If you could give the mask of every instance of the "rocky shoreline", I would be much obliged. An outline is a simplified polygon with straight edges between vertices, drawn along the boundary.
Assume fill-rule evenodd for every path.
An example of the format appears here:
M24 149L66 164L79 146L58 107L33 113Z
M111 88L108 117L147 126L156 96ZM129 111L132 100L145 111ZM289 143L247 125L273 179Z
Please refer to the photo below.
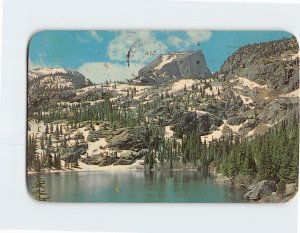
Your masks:
M249 179L240 177L232 177L230 178L214 170L210 172L216 177L216 182L245 190L244 198L250 201L260 203L283 203L287 202L293 198L297 194L298 190L298 186L296 183L286 184L282 187L281 187L273 181L263 180L258 182L254 180Z

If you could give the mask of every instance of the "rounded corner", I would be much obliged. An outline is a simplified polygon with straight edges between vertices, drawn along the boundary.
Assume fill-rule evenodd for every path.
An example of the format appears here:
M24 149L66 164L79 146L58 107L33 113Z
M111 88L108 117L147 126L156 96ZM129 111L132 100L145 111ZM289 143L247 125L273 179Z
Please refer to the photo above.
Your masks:
M299 190L297 188L297 190L293 195L292 197L287 200L282 201L281 203L284 204L288 204L294 202L296 199L297 201L297 198L299 194Z
M298 46L299 48L299 41L295 33L291 31L287 30L283 30L281 31L287 33L291 35L292 36L290 37L295 39Z

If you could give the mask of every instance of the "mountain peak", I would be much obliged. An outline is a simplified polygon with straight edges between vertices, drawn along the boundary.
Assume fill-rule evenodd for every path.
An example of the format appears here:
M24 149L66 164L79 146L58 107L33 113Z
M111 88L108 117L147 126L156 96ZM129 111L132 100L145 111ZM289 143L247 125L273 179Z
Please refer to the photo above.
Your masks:
M185 78L203 78L211 73L207 66L204 56L201 50L195 51L184 51L172 52L158 56L157 58L141 69L139 71L137 77L132 80L135 83L155 84L156 83L164 83Z

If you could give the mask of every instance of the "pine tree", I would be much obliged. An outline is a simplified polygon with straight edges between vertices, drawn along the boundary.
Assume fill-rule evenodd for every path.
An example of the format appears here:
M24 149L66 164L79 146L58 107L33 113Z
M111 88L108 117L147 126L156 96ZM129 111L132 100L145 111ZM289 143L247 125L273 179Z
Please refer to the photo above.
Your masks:
M44 182L42 175L40 162L37 166L37 172L36 170L35 180L34 184L33 191L32 193L34 198L39 201L47 201L49 198L46 189L45 180Z
M291 153L287 147L286 150L286 151L282 157L279 172L279 176L280 180L286 183L289 183L290 179L291 166L292 158Z
M242 165L241 172L244 175L248 175L252 177L254 177L256 174L256 164L252 153L251 148L247 148L246 152L246 156L244 160Z
M44 142L45 138L44 140L44 135L43 133L40 139L40 147L43 151L44 149Z
M45 133L46 135L49 134L49 129L48 124L46 124L45 129Z

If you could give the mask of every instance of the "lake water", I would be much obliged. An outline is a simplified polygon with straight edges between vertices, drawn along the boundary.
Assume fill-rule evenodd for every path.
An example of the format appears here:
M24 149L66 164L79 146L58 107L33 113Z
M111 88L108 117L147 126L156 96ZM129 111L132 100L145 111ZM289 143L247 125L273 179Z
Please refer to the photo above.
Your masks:
M86 172L74 172L46 174L43 176L46 183L48 194L51 202L172 202L191 202L214 203L221 203L244 202L243 196L244 192L242 190L217 183L210 175L197 171L174 171L154 172L139 170L127 170L125 171L108 171ZM30 193L34 180L34 176L28 176L28 189Z

